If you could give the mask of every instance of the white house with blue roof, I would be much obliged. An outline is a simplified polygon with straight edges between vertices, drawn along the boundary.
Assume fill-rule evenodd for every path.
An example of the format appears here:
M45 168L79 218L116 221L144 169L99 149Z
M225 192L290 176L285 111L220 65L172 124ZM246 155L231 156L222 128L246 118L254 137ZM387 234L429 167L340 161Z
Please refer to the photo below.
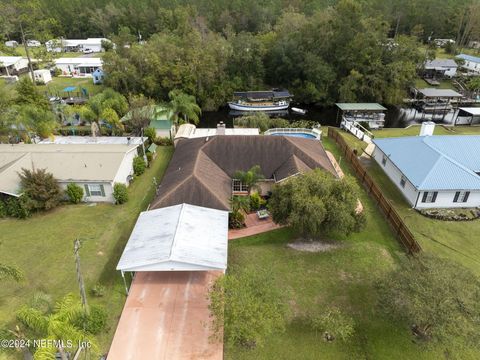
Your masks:
M456 58L461 59L465 62L460 66L465 69L469 72L477 74L480 74L480 57L473 56L465 54L459 54Z
M377 139L373 140L375 147L372 156L389 177L400 190L413 208L445 208L476 207L480 206L480 136L472 135L432 136L421 136Z

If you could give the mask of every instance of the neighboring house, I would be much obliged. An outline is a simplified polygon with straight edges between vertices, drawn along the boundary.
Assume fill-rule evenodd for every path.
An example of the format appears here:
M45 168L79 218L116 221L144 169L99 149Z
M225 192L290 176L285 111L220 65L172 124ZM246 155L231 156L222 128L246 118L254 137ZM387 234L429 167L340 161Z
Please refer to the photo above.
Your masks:
M455 44L455 40L451 39L444 39L438 38L440 39L434 39L434 42L436 46L441 47L446 46L448 44Z
M245 193L245 186L233 178L236 171L246 171L258 164L265 178L259 184L262 194L268 194L273 184L283 181L288 178L316 168L321 168L337 177L336 172L321 143L315 139L281 136L265 136L237 135L235 136L221 136L187 139L181 139L178 143L174 154L161 183L157 190L157 197L152 203L151 209L185 203L222 210L230 210L230 200L233 194Z
M9 41L7 41L5 42L5 46L13 48L15 48L19 46L19 43L17 41L13 40Z
M171 113L166 112L162 106L154 105L150 106L146 106L140 109L133 110L135 111L139 111L141 115L150 120L149 127L154 128L156 132L156 136L164 138L165 137L172 139L176 135L175 126L171 118ZM132 110L121 119L121 122L127 122L131 119L133 115Z
M97 69L102 68L103 64L101 58L90 58L78 57L76 58L60 58L55 60L55 67L61 71L62 75L81 76L91 76Z
M41 45L40 41L36 40L27 40L27 46L30 47L40 47Z
M430 60L426 62L424 67L425 73L424 71L424 76L428 78L447 77L451 77L455 76L458 66L454 59L435 59L434 60Z
M478 57L473 56L464 54L461 54L456 57L457 58L461 59L465 62L461 65L461 67L469 72L469 73L480 74L480 58Z
M422 136L376 139L372 141L376 146L372 156L401 192L410 205L414 208L453 208L476 207L480 206L480 136L468 135L462 136L449 135L445 136Z
M110 145L104 144L98 145L84 144L80 145L76 144L59 145L55 144L46 145L30 144L18 144L14 145L0 144L0 192L8 195L17 197L21 195L19 173L24 169L45 169L57 179L62 189L70 183L76 183L84 189L84 201L91 202L114 202L113 193L113 184L120 183L128 185L133 175L133 159L137 154L137 145Z
M54 136L54 137L42 140L37 144L47 144L70 145L75 144L79 145L83 144L94 145L137 145L137 146L142 144L141 137L131 137L109 136L100 136L96 137L92 136Z
M28 71L28 59L17 56L0 56L0 76L12 76L19 75Z
M97 68L92 74L93 83L96 85L101 84L103 83L105 76L104 72L101 68Z
M46 69L40 69L34 71L34 79L36 83L42 84L46 84L52 80L52 77L50 71Z
M110 41L109 39L103 38L88 38L86 39L66 39L50 40L45 43L47 51L52 52L103 52L104 50L102 47L102 41Z
M218 135L259 135L259 128L227 128L223 122L220 122L216 128L198 128L192 124L183 124L179 127L174 139L175 144L181 139L187 139L203 137L208 137Z

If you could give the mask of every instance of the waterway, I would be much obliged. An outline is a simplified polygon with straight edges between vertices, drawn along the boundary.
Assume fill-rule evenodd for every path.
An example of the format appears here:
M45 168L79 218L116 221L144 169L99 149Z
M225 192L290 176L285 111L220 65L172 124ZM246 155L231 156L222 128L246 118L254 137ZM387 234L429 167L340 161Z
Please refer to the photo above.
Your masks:
M291 110L285 113L275 114L271 114L272 117L279 117L287 119L291 121L300 120L304 119L317 121L324 126L338 126L337 111L336 106L322 107L310 105L295 105L308 111L305 115L294 114ZM385 120L385 127L390 128L402 128L414 124L419 124L423 121L432 120L432 115L422 113L411 107L400 107L392 106L387 108ZM233 112L226 106L214 112L204 112L201 117L199 127L207 128L214 128L221 120L229 127L233 127L235 118L242 115L237 112ZM436 114L434 121L440 124L452 124L457 116L457 111L452 110L444 116Z

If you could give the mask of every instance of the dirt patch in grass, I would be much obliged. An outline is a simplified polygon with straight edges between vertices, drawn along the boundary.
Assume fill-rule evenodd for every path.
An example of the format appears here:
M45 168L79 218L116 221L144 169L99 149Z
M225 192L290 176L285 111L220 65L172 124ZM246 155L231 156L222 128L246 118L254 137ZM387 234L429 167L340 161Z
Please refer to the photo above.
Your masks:
M302 240L304 241L295 241L297 242L287 244L287 247L298 251L311 252L326 252L330 251L335 250L342 247L341 245L333 243L322 242L318 241L308 241Z

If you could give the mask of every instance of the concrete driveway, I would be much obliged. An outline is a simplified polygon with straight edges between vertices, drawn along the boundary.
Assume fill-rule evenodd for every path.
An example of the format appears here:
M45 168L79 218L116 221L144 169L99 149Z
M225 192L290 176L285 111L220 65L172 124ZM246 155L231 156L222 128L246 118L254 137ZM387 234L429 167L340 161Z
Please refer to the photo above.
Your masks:
M125 360L148 359L162 360L191 359L219 360L223 359L223 342L213 342L209 340L211 333L207 326L209 319L208 302L206 297L209 285L222 273L218 271L191 271L182 272L175 271L171 272L138 272L131 286L108 356L107 360Z

